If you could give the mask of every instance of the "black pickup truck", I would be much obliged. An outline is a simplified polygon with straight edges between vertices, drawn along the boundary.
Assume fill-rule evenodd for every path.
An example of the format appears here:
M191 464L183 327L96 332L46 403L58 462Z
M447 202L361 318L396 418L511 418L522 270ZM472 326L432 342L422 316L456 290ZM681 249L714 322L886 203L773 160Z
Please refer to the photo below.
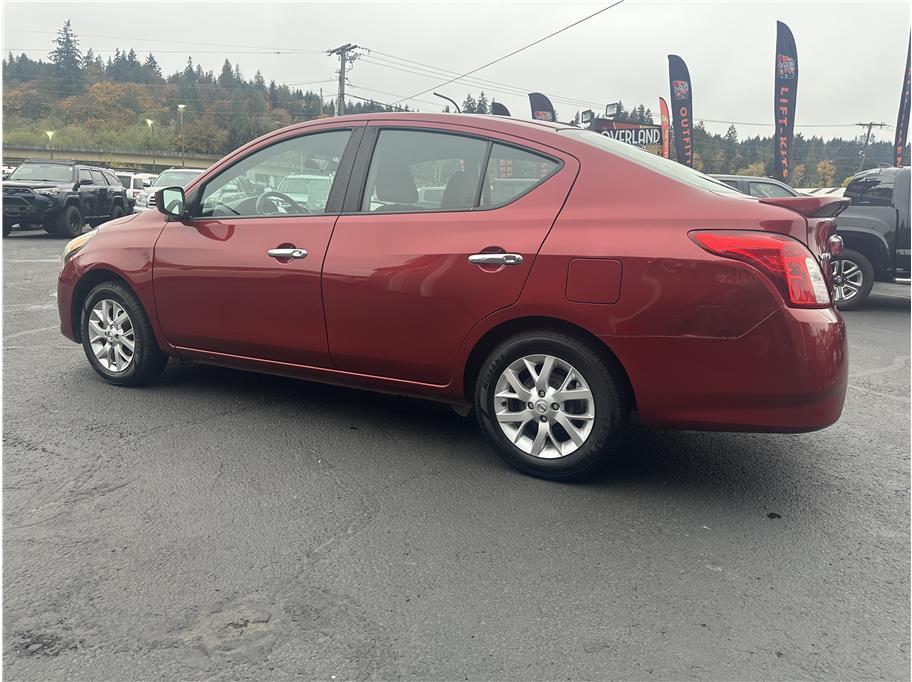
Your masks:
M40 226L52 234L70 238L80 234L86 222L93 226L123 215L127 206L126 192L122 184L111 170L65 161L26 161L13 171L2 184L3 206L3 236L7 237L15 224L24 228Z
M910 278L910 241L910 168L884 167L861 172L854 176L845 190L844 197L850 199L850 206L840 214L837 221L837 234L843 239L844 247L842 254L832 260L836 303L841 310L855 309L863 305L876 281L894 282L897 278Z

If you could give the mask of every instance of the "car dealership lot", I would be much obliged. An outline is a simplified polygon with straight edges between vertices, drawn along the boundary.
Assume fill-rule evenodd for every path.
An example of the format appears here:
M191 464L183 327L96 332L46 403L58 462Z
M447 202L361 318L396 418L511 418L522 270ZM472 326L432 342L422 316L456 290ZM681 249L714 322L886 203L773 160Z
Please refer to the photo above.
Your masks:
M846 314L850 344L850 387L843 419L828 430L798 436L684 433L636 428L616 472L586 484L549 483L518 474L501 463L472 422L439 405L172 361L161 380L145 390L106 386L89 368L80 348L59 335L54 293L62 241L40 232L16 232L4 242L4 669L12 679L196 677L415 678L666 678L907 677L909 656L909 298L895 292L873 295L866 309Z

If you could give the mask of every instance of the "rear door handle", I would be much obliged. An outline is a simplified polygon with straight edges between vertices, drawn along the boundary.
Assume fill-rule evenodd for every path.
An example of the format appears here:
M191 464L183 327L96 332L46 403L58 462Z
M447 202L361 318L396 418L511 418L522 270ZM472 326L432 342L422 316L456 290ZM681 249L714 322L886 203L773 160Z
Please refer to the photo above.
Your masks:
M518 265L523 262L523 258L521 254L509 253L480 253L467 256L470 263L478 265Z
M273 258L282 259L303 259L309 254L305 249L295 248L274 248L267 251L267 255Z

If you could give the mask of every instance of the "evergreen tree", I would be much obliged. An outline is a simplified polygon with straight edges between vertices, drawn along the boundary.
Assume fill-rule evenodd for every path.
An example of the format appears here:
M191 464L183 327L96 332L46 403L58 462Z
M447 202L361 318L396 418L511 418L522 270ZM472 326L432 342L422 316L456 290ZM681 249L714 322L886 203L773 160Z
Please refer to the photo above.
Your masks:
M55 49L50 52L49 56L51 61L56 67L58 79L64 87L66 92L76 93L81 91L83 82L82 65L82 57L79 47L79 41L72 29L69 18L59 31L55 40Z
M229 60L225 58L218 80L218 84L219 86L227 89L233 87L235 82L233 69Z
M490 113L488 102L486 97L484 91L481 91L477 100L476 103L475 113L484 114Z

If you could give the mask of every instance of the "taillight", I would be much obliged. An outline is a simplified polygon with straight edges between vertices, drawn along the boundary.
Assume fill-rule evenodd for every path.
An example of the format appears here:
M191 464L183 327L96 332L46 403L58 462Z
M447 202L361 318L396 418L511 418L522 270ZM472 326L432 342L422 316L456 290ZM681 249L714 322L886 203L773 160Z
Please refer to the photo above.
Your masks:
M819 264L807 248L797 240L784 235L755 231L694 231L689 234L694 241L709 252L749 264L764 273L782 294L785 301L791 306L812 308L829 306L832 300Z

